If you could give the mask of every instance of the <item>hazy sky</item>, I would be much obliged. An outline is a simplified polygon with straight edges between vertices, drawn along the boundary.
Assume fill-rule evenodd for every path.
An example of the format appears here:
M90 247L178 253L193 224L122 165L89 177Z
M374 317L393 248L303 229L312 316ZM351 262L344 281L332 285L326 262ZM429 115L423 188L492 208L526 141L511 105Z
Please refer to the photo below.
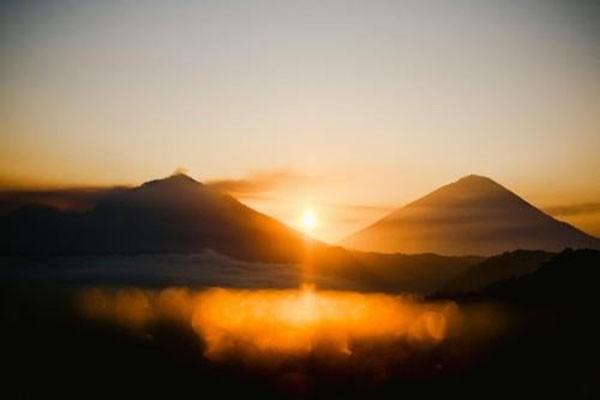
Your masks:
M469 173L486 174L542 207L562 207L563 216L600 235L600 90L600 1L241 1L220 1L13 1L0 4L0 177L4 186L136 184L171 173L176 167L185 167L191 176L204 181L230 179L256 182L241 189L240 199L293 225L303 208L311 205L321 218L316 236L335 240L383 215L388 210Z

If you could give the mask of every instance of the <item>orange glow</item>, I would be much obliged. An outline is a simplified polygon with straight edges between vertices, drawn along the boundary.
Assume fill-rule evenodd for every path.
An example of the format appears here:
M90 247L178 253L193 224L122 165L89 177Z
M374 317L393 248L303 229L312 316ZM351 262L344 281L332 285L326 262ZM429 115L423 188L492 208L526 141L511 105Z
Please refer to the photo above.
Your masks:
M193 293L185 289L168 289L157 293L135 289L112 293L98 289L87 290L83 293L81 305L86 316L97 318L108 318L126 326L137 329L161 318L175 319L190 325L205 344L205 356L214 360L229 357L240 357L256 359L268 356L302 356L318 351L340 356L352 355L353 346L363 343L388 343L396 341L425 345L435 345L449 336L461 318L461 313L455 303L421 303L407 297L378 294L365 294L357 292L317 291L311 286L305 286L299 290L245 290L216 288Z
M353 342L364 340L384 340L405 339L434 344L444 339L448 332L449 319L458 317L458 308L452 303L422 305L401 297L378 294L364 294L352 292L315 291L310 285L299 290L263 290L259 291L215 289L207 291L200 297L192 321L195 330L203 337L207 344L206 354L209 358L218 357L232 351L242 351L252 354L304 354L316 349L326 349L337 354L351 354Z

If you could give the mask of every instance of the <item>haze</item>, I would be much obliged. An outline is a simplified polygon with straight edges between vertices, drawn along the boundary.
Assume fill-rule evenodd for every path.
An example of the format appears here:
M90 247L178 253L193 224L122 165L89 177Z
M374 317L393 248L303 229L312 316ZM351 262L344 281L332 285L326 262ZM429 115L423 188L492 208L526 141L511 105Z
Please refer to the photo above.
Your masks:
M378 1L284 2L280 1L133 2L9 1L0 5L0 179L3 188L127 185L137 184L183 167L195 178L224 186L247 204L295 226L308 207L320 218L313 235L335 241L434 188L471 173L489 176L525 196L530 201L593 234L600 235L600 79L600 5L592 1L508 1L404 2Z

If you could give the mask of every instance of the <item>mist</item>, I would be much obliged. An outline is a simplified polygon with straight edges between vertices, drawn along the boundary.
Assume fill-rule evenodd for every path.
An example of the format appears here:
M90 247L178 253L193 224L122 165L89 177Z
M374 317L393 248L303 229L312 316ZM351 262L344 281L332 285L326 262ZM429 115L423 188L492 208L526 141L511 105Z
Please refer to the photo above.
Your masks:
M108 322L138 334L166 321L178 324L195 332L204 349L203 356L212 361L242 360L254 364L276 364L286 360L301 360L311 357L323 357L343 360L369 358L382 351L391 355L390 362L400 362L407 352L427 353L449 340L475 340L484 336L497 335L505 329L506 317L500 310L489 305L462 309L454 301L423 301L413 296L343 291L321 291L309 284L297 289L236 289L214 288L195 290L183 287L173 287L160 290L133 288L110 288L94 287L81 290L74 299L78 310L85 319Z

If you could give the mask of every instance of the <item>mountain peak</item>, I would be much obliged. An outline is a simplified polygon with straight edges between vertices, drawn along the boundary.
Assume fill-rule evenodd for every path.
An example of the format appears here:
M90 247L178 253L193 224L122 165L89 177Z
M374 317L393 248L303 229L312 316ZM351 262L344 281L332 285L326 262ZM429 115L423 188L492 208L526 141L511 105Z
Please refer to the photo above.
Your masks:
M473 174L471 174L463 177L459 179L456 183L487 183L498 184L490 178L489 178L485 176Z
M431 252L447 255L462 255L466 254L489 255L509 250L524 249L559 251L566 247L580 248L600 246L600 241L545 214L508 189L487 177L475 175L468 175L454 182L444 186L405 206L395 210L387 216L344 240L343 244L353 248L369 251L414 253Z
M485 188L494 188L498 189L501 188L506 190L503 186L499 184L490 178L484 176L472 174L463 177L447 186L459 186L465 188L473 188L478 189Z
M443 186L417 201L417 203L428 202L454 203L458 201L462 202L466 199L472 200L477 199L481 199L499 196L505 198L507 197L518 198L515 194L505 187L493 180L484 176L471 174L463 177L453 182Z
M191 177L183 173L176 173L165 178L153 180L144 183L141 187L163 187L167 186L172 187L196 187L202 185L202 184Z

